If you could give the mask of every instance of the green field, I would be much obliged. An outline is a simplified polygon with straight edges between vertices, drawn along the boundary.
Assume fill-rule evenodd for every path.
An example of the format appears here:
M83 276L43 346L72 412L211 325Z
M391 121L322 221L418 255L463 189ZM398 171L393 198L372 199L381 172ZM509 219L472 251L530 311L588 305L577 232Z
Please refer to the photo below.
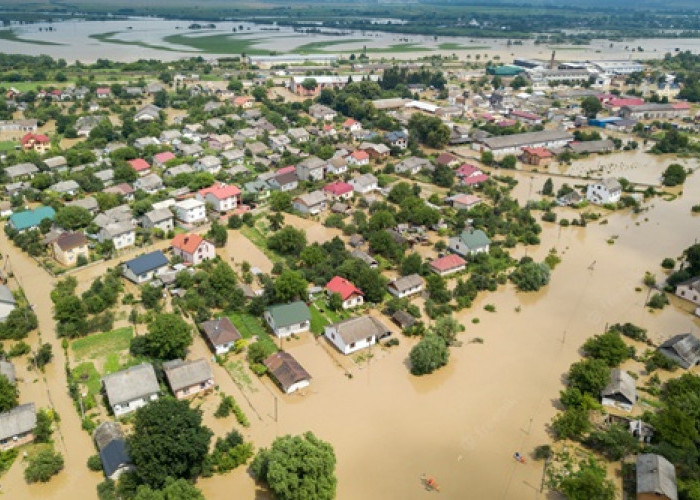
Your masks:
M235 34L221 33L219 34L200 36L190 36L182 34L170 35L163 38L165 42L172 44L190 47L198 51L215 54L234 54L267 55L272 51L253 48L264 39L251 39L235 38Z
M479 45L469 46L458 43L452 42L445 42L438 45L438 49L443 50L486 50L490 48L489 46L481 46Z
M0 39L9 41L13 42L33 44L35 45L50 46L65 45L60 43L38 40L32 40L19 37L14 31L10 29L11 30L0 30Z
M88 390L88 395L95 396L101 392L101 377L93 363L88 361L76 366L72 371L72 376L74 381L85 386Z
M368 39L342 39L340 40L326 41L312 42L296 47L292 52L301 54L316 53L322 53L327 52L326 48L338 45L352 43L357 43L369 41ZM355 49L356 53L359 49Z
M124 351L129 349L130 342L133 336L133 329L130 327L124 327L107 332L95 334L76 340L71 343L71 350L76 360L89 359L96 359L106 357L119 351Z
M434 49L426 47L420 46L416 43L401 43L399 44L394 44L387 47L373 48L369 47L366 49L366 53L392 53L415 52L420 52L433 51ZM343 53L347 53L358 52L358 50L344 50Z
M0 151L9 151L14 150L18 143L14 141L0 141Z
M328 320L322 315L314 303L309 308L311 315L311 323L310 328L312 333L318 335L322 334L325 326L329 324Z
M227 315L231 321L241 334L243 338L249 339L255 336L260 338L269 335L262 325L260 319L253 316L247 313L238 312L234 312Z
M105 43L132 46L137 46L145 48L168 51L176 51L180 52L182 50L176 50L165 46L155 45L140 41L130 41L114 38L114 36L123 32L117 31L111 31L113 32L98 33L89 35L89 38L95 39Z

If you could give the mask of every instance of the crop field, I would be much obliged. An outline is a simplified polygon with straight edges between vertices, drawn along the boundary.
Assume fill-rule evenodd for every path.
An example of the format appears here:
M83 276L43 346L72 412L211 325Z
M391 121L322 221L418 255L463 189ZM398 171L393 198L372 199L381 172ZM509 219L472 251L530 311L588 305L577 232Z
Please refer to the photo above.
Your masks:
M41 40L34 40L23 38L17 35L14 30L10 29L0 30L0 40L5 40L13 42L32 44L36 45L49 46L64 45L59 43Z
M262 39L237 38L232 34L217 34L201 36L191 36L179 34L166 36L163 40L168 43L190 47L199 51L214 54L234 54L267 55L272 51L254 48Z

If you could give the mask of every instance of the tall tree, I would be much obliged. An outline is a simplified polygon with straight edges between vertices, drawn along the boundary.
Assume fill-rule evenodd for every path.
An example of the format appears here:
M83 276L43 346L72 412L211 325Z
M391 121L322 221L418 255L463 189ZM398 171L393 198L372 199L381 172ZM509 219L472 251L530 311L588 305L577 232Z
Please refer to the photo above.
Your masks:
M185 357L187 348L192 342L191 327L177 314L168 313L166 314L157 314L154 319L148 326L148 332L145 338L146 351L154 358L165 360L169 360Z

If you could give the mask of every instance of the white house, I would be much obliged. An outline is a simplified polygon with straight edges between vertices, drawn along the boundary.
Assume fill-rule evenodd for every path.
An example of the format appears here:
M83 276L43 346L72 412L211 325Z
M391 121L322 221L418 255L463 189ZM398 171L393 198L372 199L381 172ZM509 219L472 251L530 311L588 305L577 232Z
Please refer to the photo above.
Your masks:
M166 233L171 230L174 229L173 214L168 208L155 208L143 215L141 219L141 224L144 229L159 229Z
M146 283L166 271L168 267L168 258L159 250L157 250L140 256L130 260L123 264L122 273L124 277L137 284Z
M463 231L460 235L449 238L448 248L455 253L461 256L472 255L489 251L491 242L487 235L482 230L478 229L474 230L472 229Z
M700 306L700 278L695 277L680 283L677 285L675 294L679 297Z
M298 164L296 168L296 174L299 180L310 181L316 181L324 179L326 162L315 156L311 156Z
M375 191L379 189L378 185L378 181L377 177L372 174L367 173L350 179L348 183L353 187L354 192L361 194L366 194Z
M4 322L12 311L16 308L16 301L12 292L6 285L0 285L0 322Z
M316 215L327 209L327 200L325 192L318 190L301 195L293 200L293 208L304 214Z
M621 199L622 188L621 184L614 178L607 178L588 185L586 196L591 203L601 205L609 203L616 203Z
M329 297L335 293L339 294L342 300L342 305L343 309L348 309L360 306L364 303L364 293L348 280L339 276L335 276L326 284L326 291Z
M269 306L264 313L265 320L277 337L286 337L298 333L309 331L311 317L310 312L305 303L301 301L291 303Z
M205 221L206 217L206 207L204 202L193 198L189 198L178 202L174 205L178 221L188 224L197 224Z
M216 212L223 213L235 209L238 205L241 193L240 189L233 185L215 184L213 186L199 190L196 196L198 200L211 204Z
M391 334L390 330L380 321L372 316L361 316L342 321L325 327L324 330L324 336L341 352L346 355L351 354L362 349L367 348L376 343L381 339Z
M388 284L388 291L395 296L401 298L420 293L423 289L423 279L417 274L412 274L396 279Z
M134 245L136 236L133 224L129 221L111 223L100 229L100 231L97 236L100 243L107 241L112 241L115 250L120 250Z
M193 168L197 171L203 172L207 172L216 175L221 169L221 160L213 156L205 156L199 159L194 163Z
M222 318L206 321L199 325L203 335L212 349L217 355L221 355L230 351L235 345L236 341L243 337L232 323L228 317L224 316Z
M149 402L157 400L159 396L160 390L153 366L147 362L105 376L102 381L108 400L114 414L117 418L134 411L144 406Z
M198 234L191 234L177 234L173 239L171 243L171 247L174 255L182 258L185 263L196 265L205 260L209 260L216 257L215 245Z

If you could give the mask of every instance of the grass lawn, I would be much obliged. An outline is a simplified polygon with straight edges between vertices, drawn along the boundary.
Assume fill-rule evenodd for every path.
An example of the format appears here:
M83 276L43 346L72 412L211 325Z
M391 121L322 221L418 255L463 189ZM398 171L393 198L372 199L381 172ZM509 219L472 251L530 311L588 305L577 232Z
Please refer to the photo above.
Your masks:
M171 44L182 45L196 49L197 51L215 54L236 54L263 55L269 54L272 51L253 48L263 39L236 38L234 34L220 33L218 34L199 36L190 36L182 34L170 35L163 38L164 41Z
M416 43L402 43L398 44L394 44L388 47L372 48L367 47L366 52L369 53L392 53L415 52L424 52L433 51L434 49L422 46ZM350 52L357 52L357 49L353 50L346 50L341 52L347 53Z
M95 39L101 42L106 43L121 45L139 46L140 47L168 51L180 51L166 46L150 44L140 41L131 41L114 38L114 36L122 32L119 31L111 31L113 32L98 33L89 35L89 38Z
M225 368L231 377L235 384L252 392L256 392L252 384L252 380L248 373L245 371L245 367L243 362L239 360L234 360L225 364Z
M260 319L253 316L247 313L239 312L232 312L227 315L231 321L241 334L243 338L249 339L255 336L261 337L269 335L263 326Z
M310 328L313 334L319 335L324 332L324 327L330 323L319 310L315 304L311 304L309 308L311 315L311 324Z
M0 151L9 151L14 150L16 145L18 145L18 143L14 141L0 141Z
M133 334L133 327L124 327L107 332L95 334L76 340L71 343L71 349L76 360L89 359L95 359L105 357L111 354L116 354L118 359L118 351L128 350Z
M467 46L459 43L451 42L446 42L438 44L438 49L443 50L485 50L491 48L488 46L481 46L477 45L471 46Z
M399 177L387 174L378 174L377 177L380 184L385 186L399 180Z
M344 39L340 40L326 41L313 42L301 45L297 47L292 51L295 53L303 54L316 53L324 53L326 48L332 46L349 43L356 43L369 41L369 39ZM356 49L355 52L362 50L360 49Z
M53 42L41 40L33 40L22 38L17 35L14 30L9 29L5 30L0 30L0 39L9 41L13 42L33 44L36 45L49 46L64 45L64 44Z
M101 387L101 376L97 371L93 363L88 361L76 366L72 371L72 376L74 381L87 387L89 395L95 396L100 393Z

